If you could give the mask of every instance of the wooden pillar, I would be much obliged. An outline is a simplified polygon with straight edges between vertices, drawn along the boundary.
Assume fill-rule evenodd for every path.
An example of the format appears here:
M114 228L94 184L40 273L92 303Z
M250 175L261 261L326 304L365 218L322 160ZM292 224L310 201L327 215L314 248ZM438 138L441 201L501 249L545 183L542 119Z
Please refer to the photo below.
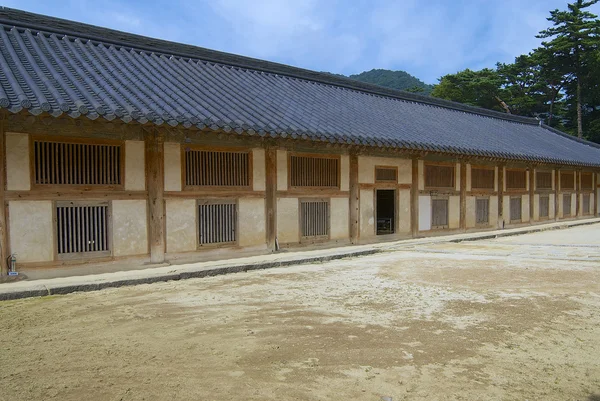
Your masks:
M592 207L594 216L598 216L598 197L597 199L598 194L597 185L598 187L597 176L597 172L594 172L592 176L593 177L592 181L592 185L594 196L594 203Z
M532 222L534 221L534 211L535 189L535 167L531 165L529 172L529 221Z
M411 196L411 232L413 237L418 237L418 227L419 205L419 162L418 158L412 158L412 173Z
M460 227L462 230L466 230L466 199L467 193L466 195L467 189L467 166L465 161L461 161L460 170Z
M268 249L275 250L277 227L277 149L273 147L268 147L265 152L266 180L266 237Z
M8 267L7 260L9 256L8 249L8 238L7 225L5 196L6 176L5 137L5 117L4 113L0 113L0 154L1 158L0 163L0 275L8 275Z
M359 186L359 177L358 154L350 154L349 161L349 181L350 197L349 202L350 236L350 240L352 244L358 243L360 237L359 232L359 199L360 195Z
M559 201L560 179L560 170L558 169L554 169L554 177L555 175L554 184L554 213L555 213L554 217L555 221L559 221Z
M499 222L504 220L503 219L503 208L504 198L503 200L504 192L504 164L500 164L498 167L498 218ZM502 228L504 228L504 224L502 224Z
M164 138L155 128L150 131L145 133L145 155L146 183L148 194L148 201L150 257L150 263L164 263L165 259L165 244L164 189Z
M576 217L580 217L581 209L580 201L581 187L581 171L577 170L575 173L575 179L576 199L576 211L575 215Z

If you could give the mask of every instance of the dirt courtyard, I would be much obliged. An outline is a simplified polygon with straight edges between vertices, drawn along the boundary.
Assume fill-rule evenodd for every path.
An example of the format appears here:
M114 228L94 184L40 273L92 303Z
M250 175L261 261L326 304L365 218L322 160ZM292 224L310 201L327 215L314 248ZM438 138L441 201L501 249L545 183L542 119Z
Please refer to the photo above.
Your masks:
M4 401L45 400L493 400L600 400L600 225L596 225L486 241L406 247L371 256L326 263L132 287L0 303L0 399Z

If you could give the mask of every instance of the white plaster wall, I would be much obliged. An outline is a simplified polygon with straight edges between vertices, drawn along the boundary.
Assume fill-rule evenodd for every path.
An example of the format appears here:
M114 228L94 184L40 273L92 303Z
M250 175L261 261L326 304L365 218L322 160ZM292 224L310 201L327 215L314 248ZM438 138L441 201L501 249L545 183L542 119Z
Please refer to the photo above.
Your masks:
M332 240L339 239L349 239L349 198L331 198L330 203L330 236Z
M529 206L530 202L529 195L522 195L522 222L528 222L530 219L530 215L529 210L530 212Z
M166 199L166 230L167 252L170 253L193 251L197 249L197 231L196 227L197 221L196 200L192 199Z
M266 227L265 204L265 200L261 198L247 198L245 199L239 199L238 204L239 213L238 226L238 244L241 246L245 246L266 245Z
M17 133L6 133L5 137L6 157L6 186L7 190L30 190L31 186L30 175L29 135Z
M449 196L449 214L448 229L455 229L460 227L460 196Z
M596 190L596 194L597 210L600 215L600 189L598 189Z
M412 161L409 159L395 158L364 156L359 156L358 159L359 179L359 183L375 183L375 166L393 166L398 167L398 183L405 184L410 184L412 181Z
M555 218L555 199L554 194L550 194L549 199L549 219L551 219Z
M178 143L164 142L164 187L165 191L182 191L182 170L181 149L181 145Z
M539 218L539 206L540 198L539 194L534 194L533 216L533 220L538 222Z
M576 216L577 205L576 203L577 199L577 195L578 194L574 193L570 196L572 196L571 203L571 216L574 217Z
M148 242L147 211L146 213L147 204L145 200L113 200L112 205L113 229L113 255L117 256L140 255L148 253Z
M277 150L277 190L282 191L288 191L288 171L287 151L283 150Z
M499 197L497 196L490 196L489 207L489 212L490 214L489 219L489 223L491 227L497 227L499 218L498 214L499 202Z
M350 167L349 155L341 155L340 162L340 191L349 191Z
M363 238L368 238L372 237L376 235L375 230L375 217L374 194L374 190L364 189L360 189L360 237Z
M476 197L474 196L467 196L466 199L466 224L467 228L472 228L476 227Z
M564 210L563 195L559 193L558 200L558 216L559 218L563 218L564 216Z
M277 236L279 243L295 243L299 242L299 221L298 198L279 198L277 201Z
M398 199L399 203L398 208L398 233L411 233L411 191L408 189L399 189L398 192Z
M505 224L509 224L510 222L510 196L503 196L503 220Z
M125 142L125 181L124 185L125 189L130 191L145 190L146 181L145 170L145 149L143 141L133 141L129 140Z
M252 151L253 175L253 191L265 191L266 187L266 168L265 149L255 148Z
M431 196L419 196L419 231L426 231L431 230Z
M10 231L9 235L11 252L16 254L17 263L28 262L46 262L54 260L54 247L53 240L54 236L53 223L53 210L51 201L9 201L9 227Z

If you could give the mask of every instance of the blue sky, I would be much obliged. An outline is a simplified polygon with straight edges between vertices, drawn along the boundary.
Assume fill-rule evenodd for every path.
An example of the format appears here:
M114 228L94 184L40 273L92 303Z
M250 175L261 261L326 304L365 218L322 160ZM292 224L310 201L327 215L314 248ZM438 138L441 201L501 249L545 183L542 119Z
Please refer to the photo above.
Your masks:
M567 2L563 0L358 0L215 0L153 1L136 0L124 2L109 0L96 1L4 0L2 5L140 34L283 63L314 70L346 74L357 73L374 68L404 70L429 83L436 83L440 76L467 68L476 69L494 66L497 61L510 62L517 56L528 52L541 43L534 35L549 24L546 18L552 8L565 9ZM590 11L600 14L600 4L596 4Z

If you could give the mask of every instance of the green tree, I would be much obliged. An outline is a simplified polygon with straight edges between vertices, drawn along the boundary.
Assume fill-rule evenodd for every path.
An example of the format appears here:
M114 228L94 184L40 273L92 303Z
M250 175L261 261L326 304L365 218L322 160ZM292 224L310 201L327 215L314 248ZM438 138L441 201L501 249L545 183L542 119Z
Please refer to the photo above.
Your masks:
M583 107L582 103L583 97L582 89L585 78L589 73L590 55L596 52L600 45L600 23L596 15L584 10L600 0L578 0L574 3L568 4L568 11L555 10L550 12L551 16L547 19L552 22L553 26L540 32L536 37L550 40L542 43L543 47L554 56L554 64L563 75L571 78L574 88L569 88L570 96L574 97L577 117L577 134L580 139L583 135Z

